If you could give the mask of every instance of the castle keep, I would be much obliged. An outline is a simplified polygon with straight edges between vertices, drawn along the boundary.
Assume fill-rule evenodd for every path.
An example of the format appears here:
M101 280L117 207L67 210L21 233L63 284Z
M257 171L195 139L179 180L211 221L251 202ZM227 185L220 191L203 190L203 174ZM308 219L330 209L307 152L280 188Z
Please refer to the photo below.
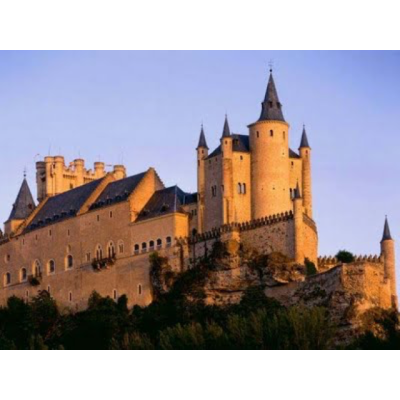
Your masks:
M128 177L124 166L117 165L107 172L104 163L96 162L93 170L86 169L84 160L76 159L67 167L62 156L47 157L36 164L37 206L25 178L0 238L0 270L1 276L0 303L4 304L9 296L15 295L27 299L46 289L59 304L72 309L84 308L91 293L95 290L101 294L116 299L124 293L128 296L130 305L146 305L153 301L149 275L149 254L156 251L167 257L172 268L179 271L194 267L196 258L205 256L215 241L233 239L261 253L280 252L301 265L308 259L316 264L321 272L328 270L332 259L318 259L318 236L313 214L311 159L312 153L304 126L298 152L289 147L290 127L285 119L271 70L259 119L248 126L248 135L232 133L226 116L218 147L210 152L202 126L197 149L197 193L187 193L176 186L166 188L154 168ZM386 220L381 247L381 255L370 260L382 273L382 286L390 300L387 304L397 304L395 273L394 245Z

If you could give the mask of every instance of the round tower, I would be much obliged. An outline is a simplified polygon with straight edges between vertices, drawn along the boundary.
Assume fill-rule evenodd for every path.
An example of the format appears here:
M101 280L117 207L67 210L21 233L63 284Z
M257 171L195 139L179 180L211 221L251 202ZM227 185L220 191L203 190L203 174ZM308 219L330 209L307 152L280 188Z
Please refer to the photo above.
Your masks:
M251 189L252 197L251 202L252 214L252 218L255 219L282 212L288 211L292 209L289 186L290 171L289 154L289 127L284 118L282 111L282 106L279 100L271 70L265 98L262 104L262 110L259 120L249 126L250 145L251 157Z
M304 264L303 232L303 201L300 191L298 182L296 187L293 200L294 222L294 259L296 263Z
M121 165L115 165L113 169L113 172L114 176L117 180L124 179L126 176L126 170L125 166Z
M84 184L84 160L82 159L75 159L73 162L74 167L76 174L76 186L80 186Z
M234 216L233 186L233 142L230 130L227 116L225 116L225 119L222 137L220 138L222 157L222 185L221 189L222 197L222 219L221 224L228 224L233 222Z
M303 125L303 129L302 136L299 151L302 162L302 190L304 211L306 215L312 218L312 192L311 169L311 148L310 148L305 128Z
M98 178L102 178L105 174L105 166L104 162L96 162L94 163L95 177Z
M64 173L65 161L63 156L55 156L54 159L54 171L55 189L54 193L55 195L64 192L65 188L64 187Z
M208 156L208 148L204 132L203 125L201 125L201 129L200 136L197 148L197 181L198 203L197 217L198 219L198 232L201 233L204 231L204 218L205 196L205 160Z
M390 285L392 304L393 307L397 309L398 305L397 291L396 284L395 251L395 244L393 239L392 239L387 218L385 220L383 236L381 242L381 255L383 258L385 278L389 281Z

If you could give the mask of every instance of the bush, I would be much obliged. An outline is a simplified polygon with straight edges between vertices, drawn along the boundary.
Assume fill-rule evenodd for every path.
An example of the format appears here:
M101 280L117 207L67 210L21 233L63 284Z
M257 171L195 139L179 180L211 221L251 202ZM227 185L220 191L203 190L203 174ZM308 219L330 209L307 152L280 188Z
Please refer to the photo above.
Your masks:
M306 275L309 276L315 275L317 272L317 270L314 263L312 262L307 258L305 258Z
M349 263L354 262L355 258L353 254L351 252L344 250L340 250L335 256L339 262L345 263Z

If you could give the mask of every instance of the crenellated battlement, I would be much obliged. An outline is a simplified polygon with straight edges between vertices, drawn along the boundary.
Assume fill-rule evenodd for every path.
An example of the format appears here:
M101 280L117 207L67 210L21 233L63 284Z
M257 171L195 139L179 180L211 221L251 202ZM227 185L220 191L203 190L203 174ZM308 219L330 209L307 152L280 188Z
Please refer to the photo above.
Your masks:
M231 232L236 230L237 231L242 232L258 228L264 226L268 226L276 224L282 222L286 221L293 220L294 215L292 211L288 211L283 213L277 214L241 223L236 223L226 224L219 227L195 236L190 239L190 243L192 244L213 239L219 238L222 234Z
M354 262L362 262L379 263L383 263L383 260L381 256L375 255L358 255L354 257ZM333 256L321 256L323 257L318 257L318 265L319 267L328 266L334 266L342 263L335 257Z

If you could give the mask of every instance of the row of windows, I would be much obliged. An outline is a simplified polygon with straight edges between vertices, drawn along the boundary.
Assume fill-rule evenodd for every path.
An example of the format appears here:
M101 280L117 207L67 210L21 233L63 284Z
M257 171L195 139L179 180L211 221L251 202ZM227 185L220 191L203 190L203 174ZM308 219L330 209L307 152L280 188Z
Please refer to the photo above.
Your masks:
M238 194L246 194L247 190L246 183L239 183L238 182L237 187ZM216 197L217 195L217 187L218 186L214 185L211 187L211 191L212 197ZM221 193L224 193L224 185L221 185Z
M40 278L42 275L42 266L40 260L35 260L32 269L32 277L36 278ZM19 283L26 282L28 279L28 269L24 267L19 270ZM47 274L50 275L54 274L56 269L56 262L52 259L47 262ZM74 259L72 255L68 255L65 259L65 269L72 269L74 265ZM3 279L3 286L7 286L11 284L11 272L5 272Z
M269 132L270 137L274 137L274 132L275 131L271 130ZM283 138L285 141L286 137L286 133L287 132L283 131ZM260 136L260 134L258 130L256 133L257 138L261 137Z
M155 242L154 240L150 240L149 243L145 242L144 241L141 245L137 244L134 245L134 254L137 255L141 253L145 253L148 251L160 250L162 248L163 244L162 239L158 238ZM166 248L171 247L172 243L172 238L168 236L167 238L166 236Z
M163 246L163 240L160 238L155 241L150 239L149 243L144 242L140 245L135 243L133 252L135 255L149 251L160 250ZM35 260L32 267L32 277L38 278L42 276L42 266L40 260ZM113 242L108 242L106 255L108 258L112 258L116 256L116 249ZM56 265L55 260L51 259L47 262L46 269L48 275L54 274L56 271ZM28 270L24 267L19 270L19 283L28 281ZM72 269L74 265L74 259L72 255L68 254L65 259L65 269ZM103 259L104 255L102 246L98 245L95 250L95 258L99 260ZM11 272L5 272L3 279L3 285L7 286L11 284ZM119 254L124 254L124 243L120 240L118 243L118 250ZM172 239L169 235L166 239L166 247L171 247L172 243ZM91 263L92 259L91 254L89 251L86 255L86 261ZM71 252L71 246L67 246L67 252Z

